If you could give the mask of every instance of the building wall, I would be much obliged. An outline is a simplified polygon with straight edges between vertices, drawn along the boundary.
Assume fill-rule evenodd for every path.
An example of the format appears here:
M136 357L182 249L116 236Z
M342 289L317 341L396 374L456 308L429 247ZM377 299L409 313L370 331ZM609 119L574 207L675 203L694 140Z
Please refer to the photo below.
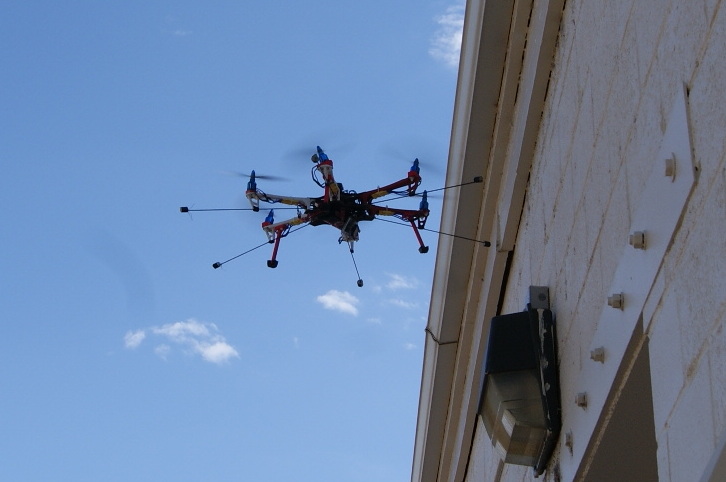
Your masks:
M505 313L523 310L530 285L549 285L552 308L557 320L564 429L545 480L596 480L612 447L633 437L614 421L624 412L635 410L620 395L626 392L653 399L644 416L652 421L655 442L653 458L659 480L698 481L726 429L726 146L726 9L721 0L566 0L555 59L501 311ZM606 301L619 275L628 271L628 236L649 208L656 219L662 210L675 219L672 232L647 279L639 280L642 295L629 319L612 324ZM680 204L669 205L670 194L656 192L664 202L659 205L645 199L655 172L664 169L662 154L678 103L686 105L688 150L692 156L693 176ZM466 480L490 480L498 474L506 481L533 480L532 468L500 464L482 427L477 424ZM652 397L631 368L644 359ZM606 352L604 364L591 360L591 350L602 342ZM588 408L575 405L576 394L589 393ZM603 370L601 385L589 374ZM649 424L632 425L633 434ZM626 474L638 467L622 467Z

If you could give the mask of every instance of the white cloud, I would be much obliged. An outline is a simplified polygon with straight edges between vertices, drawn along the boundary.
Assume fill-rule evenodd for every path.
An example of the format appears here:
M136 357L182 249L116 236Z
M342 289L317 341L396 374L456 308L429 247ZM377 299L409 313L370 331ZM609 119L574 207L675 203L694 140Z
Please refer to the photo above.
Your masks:
M169 353L170 353L171 349L172 348L168 345L164 344L161 344L154 348L154 353L161 358L166 361Z
M415 350L417 347L418 346L412 343L408 342L404 344L404 349L408 351Z
M331 290L326 293L317 297L316 300L323 305L324 308L330 310L337 311L357 316L358 312L357 306L359 302L358 298L346 291L342 292L337 290Z
M144 339L145 339L146 335L144 330L139 330L135 331L128 331L124 337L124 344L126 348L130 349L134 349L138 347Z
M420 284L418 279L412 276L407 276L394 273L386 273L388 280L382 284L375 284L369 288L375 293L380 295L384 290L393 291L404 289L416 289Z
M230 358L239 357L238 353L232 346L221 340L219 340L212 343L206 342L201 342L195 345L195 349L206 361L218 364L226 363Z
M393 305L406 309L414 309L419 307L418 303L400 299L389 299L388 302Z
M151 328L154 334L165 336L178 343L183 343L188 340L197 337L206 338L210 337L208 326L217 331L217 325L201 323L193 319L182 322L177 322L164 325L160 327Z
M224 339L215 324L202 322L192 319L184 321L166 324L161 326L154 326L147 329L127 333L124 338L125 346L129 348L135 348L145 339L147 332L164 340L154 348L154 353L165 361L172 350L172 345L176 345L187 353L199 355L204 360L211 363L220 364L230 361L230 359L239 357L237 350Z
M180 24L183 22L179 18L173 15L169 15L164 19L165 27L163 30L164 33L179 37L185 37L191 35L193 32L190 30L180 27Z
M390 279L385 287L391 290L406 289L415 289L418 285L418 280L413 277L407 277L402 275L389 273L388 275Z
M445 14L436 17L438 28L431 42L429 53L435 59L443 62L447 65L454 68L458 66L460 54L462 39L464 19L464 4L458 4L453 6L448 7Z

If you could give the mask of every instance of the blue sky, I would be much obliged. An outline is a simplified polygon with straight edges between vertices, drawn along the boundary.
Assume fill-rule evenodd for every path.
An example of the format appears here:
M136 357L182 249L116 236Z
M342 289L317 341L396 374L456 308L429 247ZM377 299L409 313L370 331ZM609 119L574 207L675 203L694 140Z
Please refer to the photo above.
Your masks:
M282 240L276 270L265 267L271 251L267 245L215 270L211 266L264 242L263 213L237 212L180 214L178 208L244 207L245 180L226 174L235 171L281 176L285 180L258 182L264 191L299 196L321 195L310 177L310 156L319 143L335 162L335 177L347 189L362 191L403 178L414 156L422 160L423 189L441 188L445 176L463 8L456 1L374 1L345 4L338 2L44 1L4 2L0 25L0 192L2 228L0 266L2 335L0 343L0 479L19 481L63 480L86 481L397 481L409 479L420 381L423 343L437 236L423 233L432 251L422 256L410 228L379 222L363 223L355 256L365 287L359 288L350 255L333 227L307 227ZM438 229L441 199L433 198L428 228ZM416 209L417 199L401 199L394 206Z

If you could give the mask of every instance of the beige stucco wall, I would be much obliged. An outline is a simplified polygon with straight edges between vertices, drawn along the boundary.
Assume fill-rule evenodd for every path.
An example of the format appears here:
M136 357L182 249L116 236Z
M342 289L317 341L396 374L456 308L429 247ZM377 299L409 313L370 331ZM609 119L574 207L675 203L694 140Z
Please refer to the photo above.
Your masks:
M568 0L565 5L557 50L502 309L504 313L523 310L529 285L549 285L553 311L557 318L562 385L563 433L572 432L576 451L582 453L593 435L592 427L582 423L574 398L582 390L581 377L588 365L593 342L606 327L599 326L609 293L645 192L660 154L673 108L687 86L688 127L696 173L673 236L652 279L642 308L643 328L648 339L659 480L692 481L700 478L726 428L726 223L726 9L721 0ZM467 477L469 481L490 480L501 468L481 427L477 426ZM559 445L546 479L572 480L581 468L581 460ZM513 481L534 479L530 468L504 465L501 480Z

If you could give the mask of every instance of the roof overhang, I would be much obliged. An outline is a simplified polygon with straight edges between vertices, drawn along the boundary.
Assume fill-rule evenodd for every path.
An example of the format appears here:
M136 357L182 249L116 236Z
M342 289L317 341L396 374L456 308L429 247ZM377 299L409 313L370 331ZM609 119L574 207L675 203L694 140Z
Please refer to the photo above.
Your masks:
M564 0L469 0L466 6L459 74L455 102L446 184L453 185L471 181L475 176L483 176L485 182L446 192L442 211L441 231L458 236L441 236L439 240L426 337L412 475L412 481L463 480L471 446L481 386L481 368L490 320L496 313L505 278L507 260L514 246L545 98ZM491 248L463 238L492 241Z

